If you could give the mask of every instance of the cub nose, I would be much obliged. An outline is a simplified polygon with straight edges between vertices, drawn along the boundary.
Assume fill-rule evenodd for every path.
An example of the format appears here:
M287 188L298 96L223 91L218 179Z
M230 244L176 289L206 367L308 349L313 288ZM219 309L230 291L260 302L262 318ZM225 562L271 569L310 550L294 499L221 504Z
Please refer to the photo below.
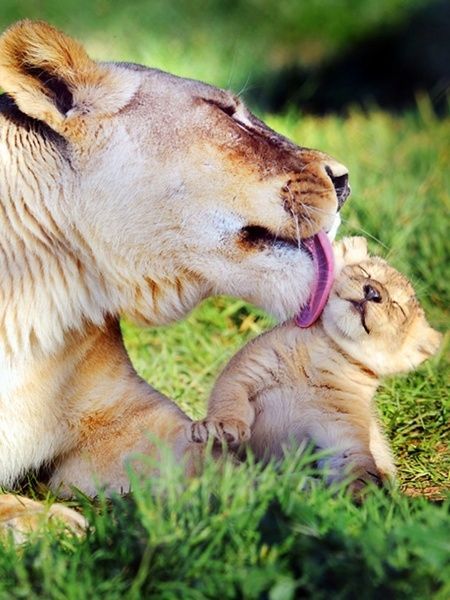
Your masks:
M368 284L363 286L364 298L365 301L371 301L377 303L381 303L382 301L381 293L373 286Z
M332 182L336 192L338 203L338 210L340 210L344 203L347 199L350 194L351 190L350 186L348 184L348 172L344 166L337 163L331 165L329 164L325 166L325 169Z

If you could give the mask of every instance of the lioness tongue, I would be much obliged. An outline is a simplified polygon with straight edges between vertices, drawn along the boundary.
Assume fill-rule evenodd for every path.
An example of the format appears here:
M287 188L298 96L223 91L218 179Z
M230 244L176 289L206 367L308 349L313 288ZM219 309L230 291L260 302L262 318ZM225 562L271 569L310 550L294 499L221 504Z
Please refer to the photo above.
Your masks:
M310 238L303 240L304 246L310 251L313 258L315 277L312 286L311 295L306 305L296 317L296 323L301 327L306 328L312 325L319 317L326 303L333 281L334 269L333 252L330 241L324 231L320 231L319 233Z

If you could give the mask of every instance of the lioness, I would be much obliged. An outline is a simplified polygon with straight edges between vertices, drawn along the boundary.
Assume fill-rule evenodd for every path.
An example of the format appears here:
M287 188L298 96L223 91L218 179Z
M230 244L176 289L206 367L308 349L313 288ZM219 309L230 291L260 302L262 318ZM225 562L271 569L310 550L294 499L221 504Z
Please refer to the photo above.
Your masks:
M312 253L302 241L324 230L331 235L339 223L338 211L349 194L347 169L324 153L297 146L268 128L249 112L241 100L227 91L134 64L93 62L77 42L43 22L22 21L9 28L0 39L0 84L6 93L0 99L0 485L8 487L28 470L52 463L51 487L67 495L73 485L92 495L99 483L115 491L129 488L123 462L132 452L154 453L147 431L170 443L181 458L190 448L184 429L189 420L180 409L137 376L124 349L118 319L122 313L151 326L178 320L204 298L218 293L238 296L286 319L315 298L309 295L321 273L315 269ZM17 512L4 503L12 498L3 495L3 515L12 518Z

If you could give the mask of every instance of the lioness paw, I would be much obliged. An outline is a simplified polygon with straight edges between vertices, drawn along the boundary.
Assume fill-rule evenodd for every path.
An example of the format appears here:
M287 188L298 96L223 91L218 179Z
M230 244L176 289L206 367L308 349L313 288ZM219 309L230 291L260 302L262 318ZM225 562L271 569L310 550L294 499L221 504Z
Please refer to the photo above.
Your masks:
M10 494L2 494L0 497L0 537L11 532L13 538L16 543L24 542L31 533L44 527L51 522L57 523L63 526L69 532L77 536L83 536L88 526L86 519L76 511L64 505L56 503L48 507L42 503L23 497Z
M222 443L223 442L231 446L235 446L250 440L250 430L249 426L239 420L231 419L227 420L205 419L201 421L195 422L191 425L191 440L198 443L206 443L211 438Z

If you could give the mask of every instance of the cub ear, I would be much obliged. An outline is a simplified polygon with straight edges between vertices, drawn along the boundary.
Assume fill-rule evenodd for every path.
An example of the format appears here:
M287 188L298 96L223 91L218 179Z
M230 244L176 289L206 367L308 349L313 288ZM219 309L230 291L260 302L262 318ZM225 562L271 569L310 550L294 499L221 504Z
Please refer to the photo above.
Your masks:
M440 332L432 328L428 323L422 310L410 325L410 330L404 341L401 349L398 354L398 360L402 361L396 372L406 371L412 371L438 351L444 337Z
M443 335L437 331L432 328L427 324L425 328L421 331L420 342L417 349L418 353L422 358L421 362L434 355L438 350L441 345L443 339Z
M347 265L357 264L368 258L367 240L364 237L358 236L347 237L333 244L335 263L338 268L342 268Z
M44 122L62 135L69 135L74 125L74 119L87 116L93 113L100 115L112 114L124 106L131 98L137 88L138 82L134 72L109 65L98 64L91 59L79 43L46 23L24 20L15 24L5 31L0 38L0 85L8 95L12 97L20 110L27 115Z

